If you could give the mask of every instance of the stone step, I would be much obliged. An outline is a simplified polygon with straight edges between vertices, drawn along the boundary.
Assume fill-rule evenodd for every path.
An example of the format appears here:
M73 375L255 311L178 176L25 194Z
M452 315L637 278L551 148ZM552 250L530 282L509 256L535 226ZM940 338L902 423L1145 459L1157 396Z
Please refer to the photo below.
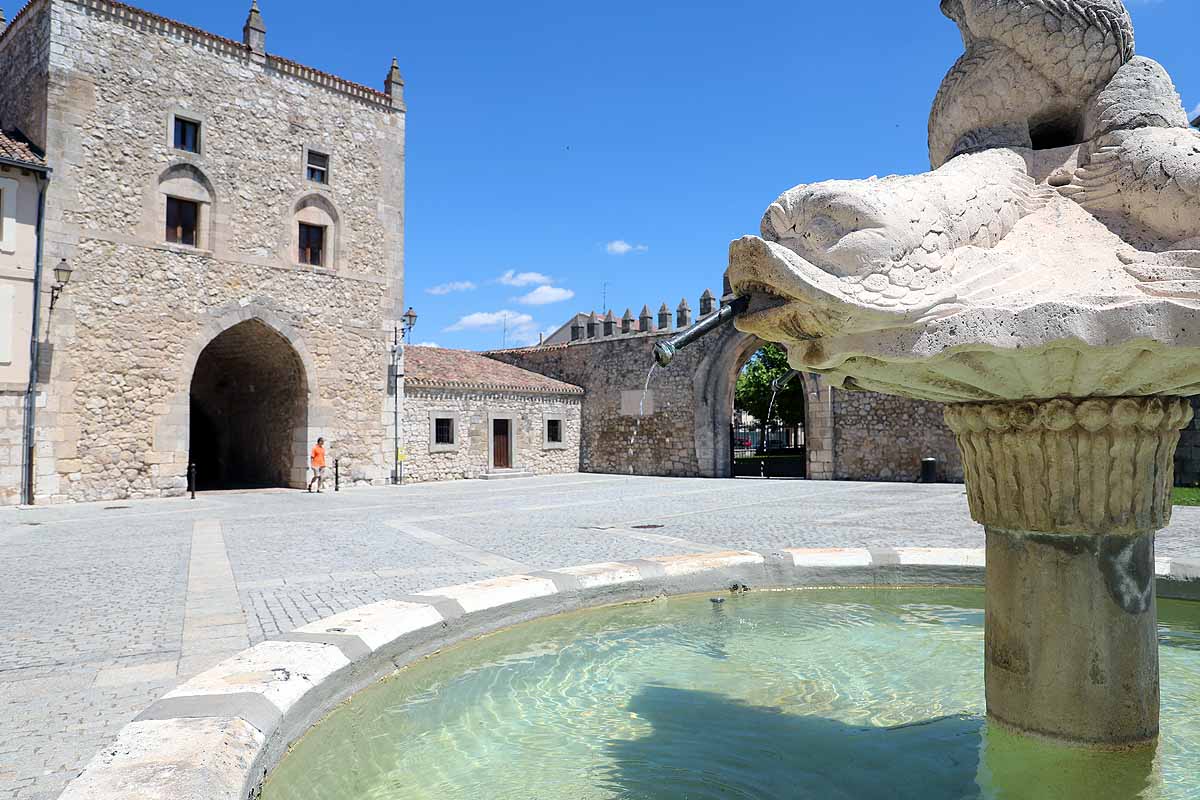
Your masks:
M491 470L480 475L480 478L484 480L504 480L536 477L534 473L522 470L504 469L498 470Z

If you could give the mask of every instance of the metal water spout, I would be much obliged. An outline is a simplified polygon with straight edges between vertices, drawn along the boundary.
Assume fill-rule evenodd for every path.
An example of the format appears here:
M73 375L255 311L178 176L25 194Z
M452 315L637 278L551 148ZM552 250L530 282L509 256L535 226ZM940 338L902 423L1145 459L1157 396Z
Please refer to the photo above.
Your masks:
M724 306L715 314L707 317L672 339L658 342L654 349L655 359L658 365L665 368L671 363L677 352L713 331L733 322L736 317L749 307L749 298L738 297Z
M794 378L801 374L798 370L791 370L785 374L774 379L771 385L772 392L777 394L786 388Z

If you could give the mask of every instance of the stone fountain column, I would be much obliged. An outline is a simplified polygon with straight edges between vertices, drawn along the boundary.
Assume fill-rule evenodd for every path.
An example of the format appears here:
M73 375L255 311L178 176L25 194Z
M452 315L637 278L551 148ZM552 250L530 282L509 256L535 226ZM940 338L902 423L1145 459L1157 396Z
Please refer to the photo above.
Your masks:
M1191 405L1184 398L1124 398L948 405L945 416L962 452L972 518L985 526L987 542L985 677L988 719L1009 728L1072 743L1119 748L1154 743L1159 731L1159 680L1154 571L1154 532L1168 525L1172 509L1173 461L1180 431L1192 420Z
M1121 0L1068 0L1034 6L1027 0L943 1L940 9L958 25L969 55L950 68L930 112L930 172L795 186L766 208L759 234L731 242L727 285L745 306L735 317L738 330L786 345L792 368L822 375L831 386L943 403L962 452L972 516L987 529L986 693L989 717L1001 728L1098 748L1135 747L1157 739L1159 702L1153 536L1170 521L1174 450L1192 412L1184 397L1200 395L1200 166L1196 137L1169 73L1153 60L1134 53L1133 22ZM1043 134L1059 125L1075 134L1056 143Z

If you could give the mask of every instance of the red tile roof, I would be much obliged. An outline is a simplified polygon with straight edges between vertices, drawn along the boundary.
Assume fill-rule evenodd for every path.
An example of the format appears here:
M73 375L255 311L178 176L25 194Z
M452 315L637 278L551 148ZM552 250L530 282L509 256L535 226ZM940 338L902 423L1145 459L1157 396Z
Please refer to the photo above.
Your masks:
M27 165L37 168L46 168L46 163L44 156L39 149L17 130L6 131L0 130L0 159Z
M405 384L417 387L499 390L543 394L583 395L583 388L494 360L475 352L419 346L404 347L404 363Z

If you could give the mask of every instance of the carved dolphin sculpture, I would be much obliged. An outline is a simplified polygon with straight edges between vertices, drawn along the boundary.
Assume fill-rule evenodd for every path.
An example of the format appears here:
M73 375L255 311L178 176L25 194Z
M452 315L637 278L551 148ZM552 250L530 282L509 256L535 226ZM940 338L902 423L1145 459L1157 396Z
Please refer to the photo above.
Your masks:
M1088 113L1088 126L1093 137L1081 152L1080 165L1060 190L1142 251L1127 250L1120 255L1145 292L1161 297L1200 298L1200 133L1191 129L1178 92L1166 71L1152 59L1135 56L1092 101Z
M767 293L791 302L753 316L767 327L780 325L794 339L807 339L838 332L883 329L951 309L974 271L963 266L979 259L972 257L997 245L1025 215L1043 205L1052 193L1029 177L1023 156L1010 150L1000 149L960 156L931 173L853 181L833 181L799 186L785 193L768 208L761 225L762 237L746 237L732 244L729 278L735 293ZM741 329L752 331L751 316L738 322Z
M937 94L929 121L930 161L935 168L962 152L1002 146L1031 147L1036 139L1068 137L1077 141L1086 102L1134 56L1134 34L1131 20L1121 0L942 0L941 11L959 26L966 51L948 73Z
M1118 226L1123 219L1130 223L1122 232L1134 241L1165 241L1173 247L1200 238L1200 133L1191 129L1175 86L1160 64L1138 56L1121 70L1111 83L1097 96L1089 113L1089 124L1096 131L1080 157L1080 167L1061 191L1097 216ZM1200 242L1192 241L1192 250Z
M1121 0L942 0L942 10L959 24L968 51L943 82L931 118L932 173L860 181L832 181L793 188L770 206L762 222L761 237L746 237L732 244L729 277L734 291L776 297L774 304L752 303L751 314L739 319L739 328L762 335L781 334L794 341L914 326L978 305L1012 307L1086 290L1116 300L1147 294L1192 302L1200 299L1200 135L1191 130L1172 80L1157 62L1133 56L1133 28ZM1084 141L1076 156L1068 147L1049 156L1068 163L1040 184L1030 173L1039 158L1028 146L1032 129L1065 114ZM1020 236L1001 246L1022 220L1050 205ZM1078 206L1053 196L1055 188Z

